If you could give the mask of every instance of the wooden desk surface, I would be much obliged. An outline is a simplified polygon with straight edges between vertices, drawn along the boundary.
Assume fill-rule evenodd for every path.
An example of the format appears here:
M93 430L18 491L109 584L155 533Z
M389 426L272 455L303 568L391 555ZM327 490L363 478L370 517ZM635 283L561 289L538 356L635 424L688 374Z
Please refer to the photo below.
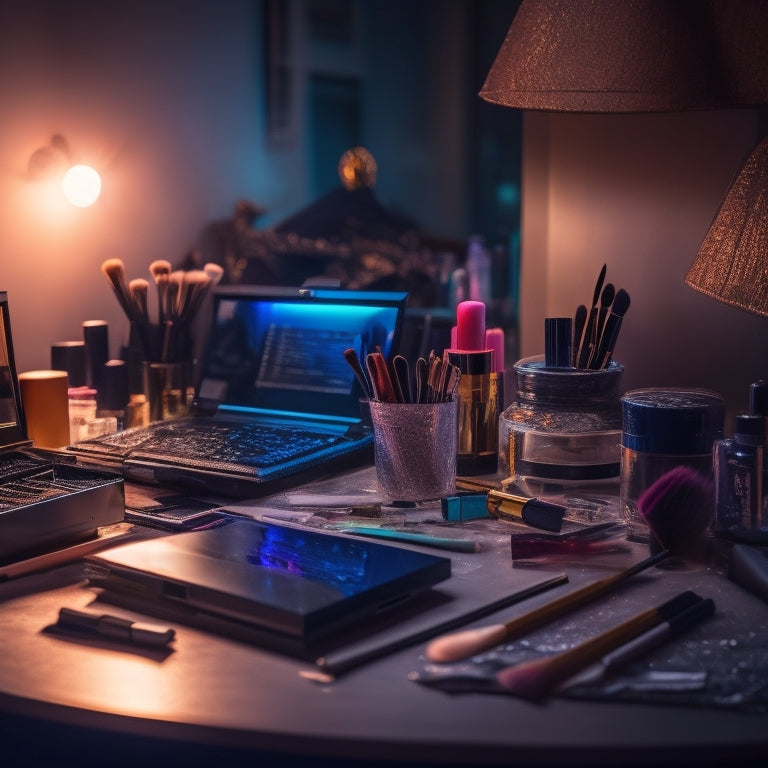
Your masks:
M553 699L544 704L532 704L510 697L485 694L450 695L409 680L423 645L405 649L352 671L330 684L315 683L298 676L306 663L177 624L177 636L168 654L146 653L107 643L74 641L46 630L57 618L60 606L94 610L95 591L84 582L82 564L74 564L0 583L0 711L117 732L297 755L317 755L327 758L478 765L511 764L552 765L610 764L620 758L622 765L657 764L683 757L704 766L725 757L737 764L768 753L768 717L718 709ZM639 603L650 605L689 587L714 598L719 611L766 619L768 606L711 570L652 570L627 585L612 600L612 609L632 615ZM552 569L569 571L570 583L503 610L492 621L522 613L586 581L606 574L589 563ZM474 555L458 555L463 569L476 567L501 579L512 566L506 539L499 539L496 546ZM108 612L134 619L158 620L110 606ZM621 556L625 565L642 557L642 549ZM589 621L590 607L577 613Z

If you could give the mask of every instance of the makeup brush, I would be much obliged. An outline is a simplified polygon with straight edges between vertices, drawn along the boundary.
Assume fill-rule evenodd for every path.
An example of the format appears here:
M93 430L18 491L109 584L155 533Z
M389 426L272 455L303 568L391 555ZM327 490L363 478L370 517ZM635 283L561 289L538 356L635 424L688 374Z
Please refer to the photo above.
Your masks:
M166 317L172 321L177 321L179 316L179 310L183 296L184 274L183 270L174 270L169 276L169 280L166 295Z
M391 380L386 360L383 353L378 351L369 353L366 357L366 364L370 380L374 398L382 402L386 402L393 403L397 402L394 386Z
M172 265L168 260L161 259L151 262L149 268L150 273L156 283L159 278L168 277L172 270Z
M690 590L682 593L655 608L649 609L586 641L566 651L544 658L521 663L501 670L496 677L501 686L514 695L531 700L543 699L576 674L609 652L653 629L702 600L699 596Z
M588 311L586 305L580 304L577 308L574 317L572 329L573 333L571 349L571 366L576 368L577 359L579 352L583 333L587 317Z
M467 658L558 618L612 591L630 577L674 555L684 557L697 554L712 514L713 495L707 478L687 468L677 468L652 484L641 496L640 513L646 520L656 540L654 548L665 547L621 572L586 585L530 612L504 623L466 630L435 639L426 649L426 656L434 662L448 662Z
M210 283L210 276L203 270L189 270L184 273L183 283L184 287L183 292L183 299L179 313L179 319L182 323L191 324L195 318L198 311L207 293Z
M712 616L715 610L714 601L710 598L700 598L697 602L675 614L667 620L607 653L595 663L568 680L559 689L592 684L599 682L617 670L683 633L698 623Z
M600 306L590 342L590 355L587 367L594 368L593 362L597 360L599 343L601 339L605 323L607 317L614 299L616 291L613 283L607 283L603 288L600 299Z
M604 264L598 276L593 294L592 302L581 343L577 359L577 367L582 368L586 367L589 357L589 343L592 337L595 324L597 320L598 307L598 303L601 293L608 265Z
M420 403L427 403L427 390L428 364L426 358L420 357L416 360L415 371L415 385L416 389L415 396L415 402Z
M129 290L135 309L137 320L144 323L149 324L148 297L149 282L143 278L134 278L129 281L128 286Z
M222 280L224 273L224 268L214 262L209 262L204 265L203 269L210 279L211 287L215 287Z
M644 491L638 499L638 512L648 526L652 536L650 544L651 552L657 551L663 547L678 555L693 558L702 558L706 539L705 533L714 516L715 508L715 489L713 480L688 466L680 464L662 475Z
M359 384L366 398L371 399L373 395L370 384L362 367L357 353L354 348L347 348L344 352L344 358L352 369Z
M413 397L410 373L410 367L407 358L399 354L393 358L392 365L394 382L401 402L409 403L413 402Z
M124 263L121 259L115 258L111 258L104 261L101 266L102 271L111 283L114 292L124 312L129 320L135 320L134 304L125 277Z
M159 326L163 326L165 321L166 313L166 296L169 278L172 267L170 262L166 260L155 260L150 265L149 270L157 287L158 307L158 318Z
M611 307L611 312L607 315L597 352L590 367L597 369L605 368L611 360L623 319L630 305L630 297L627 291L622 288L617 291Z

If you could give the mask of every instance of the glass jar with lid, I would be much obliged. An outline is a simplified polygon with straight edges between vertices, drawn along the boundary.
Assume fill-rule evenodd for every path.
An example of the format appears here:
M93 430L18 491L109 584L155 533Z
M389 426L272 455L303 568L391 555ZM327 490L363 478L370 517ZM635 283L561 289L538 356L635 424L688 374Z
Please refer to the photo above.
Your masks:
M570 516L592 521L620 517L618 499L621 453L622 414L620 401L623 366L612 360L606 368L597 370L566 367L547 367L543 355L520 359L514 366L518 389L513 400L500 417L499 462L501 470L508 473L507 484L513 484L525 495L552 498L568 507Z

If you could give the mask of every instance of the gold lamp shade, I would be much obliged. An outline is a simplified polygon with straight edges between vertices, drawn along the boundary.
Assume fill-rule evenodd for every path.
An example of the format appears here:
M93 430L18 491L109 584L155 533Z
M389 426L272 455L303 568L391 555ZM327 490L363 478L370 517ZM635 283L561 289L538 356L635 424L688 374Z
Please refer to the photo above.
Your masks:
M752 153L727 194L712 225L709 230L685 279L686 285L724 303L758 315L768 316L768 137L765 137Z
M488 102L526 110L574 112L646 112L698 110L754 106L768 101L768 4L763 0L523 0L479 95Z

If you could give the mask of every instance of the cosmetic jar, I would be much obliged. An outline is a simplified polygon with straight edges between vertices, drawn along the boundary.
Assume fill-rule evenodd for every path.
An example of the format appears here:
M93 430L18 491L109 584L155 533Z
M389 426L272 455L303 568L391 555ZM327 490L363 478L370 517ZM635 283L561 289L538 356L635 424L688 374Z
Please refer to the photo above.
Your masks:
M508 473L510 482L528 496L554 497L569 508L569 517L580 516L592 521L607 516L618 516L618 488L620 468L621 410L620 401L623 366L614 360L601 370L547 366L543 355L519 360L514 366L517 385L516 397L500 416L499 439L500 468Z
M620 495L622 512L628 527L627 536L632 541L649 542L649 528L638 512L638 501L646 489L667 472L678 466L687 466L713 480L713 451L715 443L723 437L724 400L718 393L703 389L674 387L637 389L626 392L621 398L622 410L621 467Z

